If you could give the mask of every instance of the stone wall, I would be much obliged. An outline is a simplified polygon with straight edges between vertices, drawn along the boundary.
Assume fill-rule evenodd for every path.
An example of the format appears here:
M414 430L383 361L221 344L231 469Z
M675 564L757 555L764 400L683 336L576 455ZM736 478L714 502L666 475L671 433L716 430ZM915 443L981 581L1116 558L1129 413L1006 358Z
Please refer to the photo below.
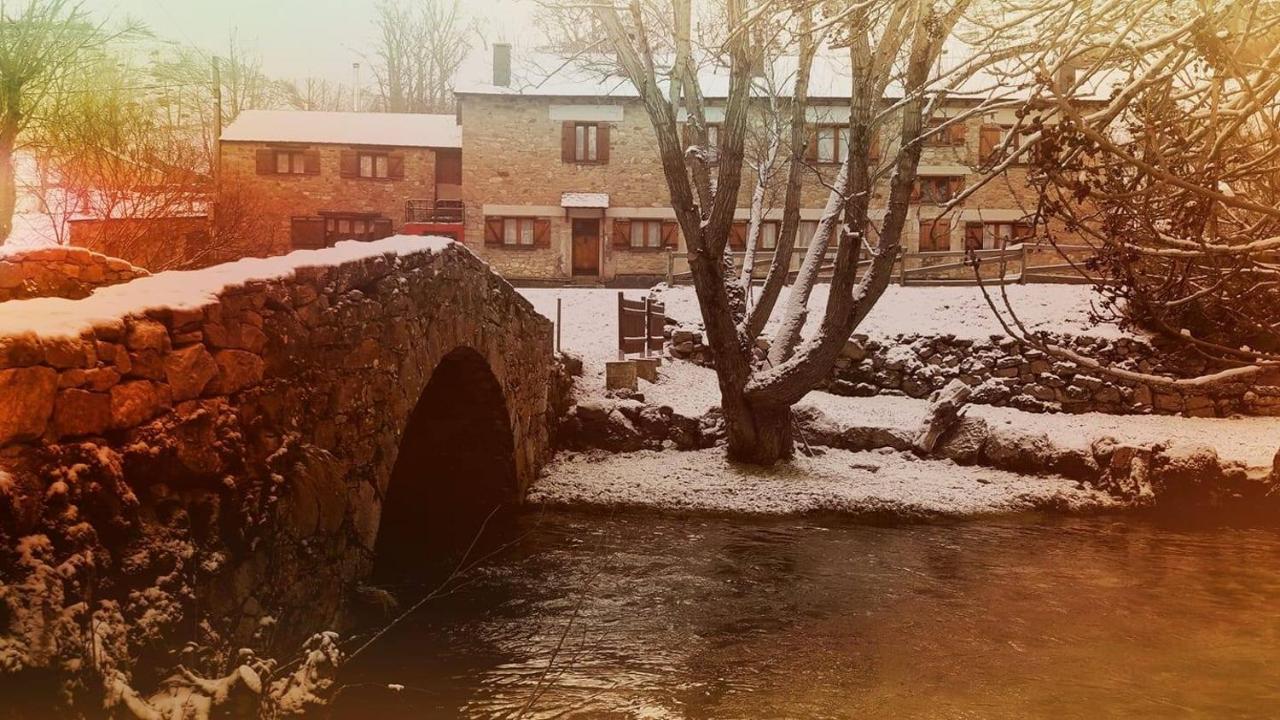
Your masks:
M122 671L139 687L153 686L178 661L209 678L230 670L235 648L292 651L307 634L334 626L357 604L372 563L382 507L409 418L440 360L461 348L483 359L505 398L514 447L514 478L520 490L534 478L548 451L548 396L552 364L550 323L461 245L402 237L263 260L247 260L181 276L195 295L189 307L152 307L105 319L88 307L91 324L68 336L33 330L0 339L0 495L0 688L18 672L69 688L84 679L65 676L66 662L94 663L93 672ZM161 274L119 287L145 298L163 293L169 276ZM92 658L79 656L93 618L105 649ZM202 296L202 283L236 276L254 277ZM0 325L15 328L27 302L11 304ZM176 655L188 641L199 650Z
M0 251L0 302L41 297L57 297L75 299L86 297L97 287L121 283L149 274L146 270L136 267L125 261L76 247L51 246L36 248Z
M903 335L887 341L855 334L847 343L823 388L839 395L864 396L887 393L924 399L956 377L974 387L970 402L1011 407L1032 412L1097 412L1117 414L1180 414L1189 416L1280 415L1280 377L1253 383L1229 383L1202 389L1179 391L1137 383L1124 382L1084 371L1070 362L1058 361L1005 335L979 340L942 336ZM1107 339L1075 336L1058 338L1059 344L1120 368L1175 377L1193 376L1208 370L1203 363L1170 347L1161 347L1135 338ZM699 329L668 325L672 356L708 365L714 362L710 348L704 345ZM761 339L761 354L768 343Z

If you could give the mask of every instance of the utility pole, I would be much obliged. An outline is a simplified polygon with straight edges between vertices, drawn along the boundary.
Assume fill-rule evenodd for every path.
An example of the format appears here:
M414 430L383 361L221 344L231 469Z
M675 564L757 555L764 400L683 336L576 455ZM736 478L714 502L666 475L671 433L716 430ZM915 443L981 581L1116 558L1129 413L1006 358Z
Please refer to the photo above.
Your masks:
M360 84L360 62L352 62L354 80L353 81L352 98L353 96L352 109L353 112L359 112Z

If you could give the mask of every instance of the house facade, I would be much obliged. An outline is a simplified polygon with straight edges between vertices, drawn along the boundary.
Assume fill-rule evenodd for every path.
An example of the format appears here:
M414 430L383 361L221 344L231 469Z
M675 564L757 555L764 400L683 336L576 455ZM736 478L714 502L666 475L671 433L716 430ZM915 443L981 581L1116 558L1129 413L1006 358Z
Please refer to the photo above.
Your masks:
M219 211L252 213L265 219L267 225L260 254L269 255L295 250L326 247L342 240L371 240L398 233L446 235L463 241L461 198L461 132L454 115L279 111L245 111L223 131L219 145Z
M625 284L645 284L664 276L668 266L667 249L683 254L686 245L677 227L649 118L632 91L615 78L611 86L589 79L536 84L517 89L501 83L511 79L510 68L495 67L494 82L460 87L457 93L463 136L462 196L466 207L466 244L513 280ZM979 168L989 163L1016 123L1012 110L976 115L954 123L948 119L969 115L974 103L960 98L944 105L931 122L949 125L927 140L902 245L909 253L1000 247L1003 242L1029 236L1032 228L1024 221L1034 210L1035 198L1024 166L1012 166L939 220L942 205L978 179ZM832 94L814 97L808 110L809 134L797 246L805 247L813 233L845 151L849 101ZM731 247L743 248L754 177L745 167ZM773 248L783 212L779 204L766 212L761 241L764 250ZM706 113L712 145L724 110L710 94ZM874 150L888 161L893 154L877 152L881 145L890 150L897 129L889 122ZM873 217L883 213L888 183L882 180L873 204ZM841 83L832 77L832 90Z

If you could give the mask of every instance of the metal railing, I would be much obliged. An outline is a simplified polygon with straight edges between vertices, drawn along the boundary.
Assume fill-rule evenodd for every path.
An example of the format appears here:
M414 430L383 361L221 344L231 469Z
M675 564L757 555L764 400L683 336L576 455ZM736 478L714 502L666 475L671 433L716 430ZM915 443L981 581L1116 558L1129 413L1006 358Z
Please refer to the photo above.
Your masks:
M976 285L974 266L975 260L984 283L1089 283L1097 280L1085 270L1084 260L1095 251L1087 245L1019 243L1002 248L964 251L902 252L895 264L893 279L903 285ZM666 255L666 281L668 285L688 284L693 280L688 267L689 254L668 249ZM756 251L754 263L756 282L762 282L774 260L774 251ZM819 268L819 280L829 280L833 269L836 249L828 249ZM798 270L805 254L804 248L796 248L792 255L790 273L793 277ZM745 251L728 251L727 255L733 259L735 272L739 272L746 256ZM870 265L870 254L864 249L857 266L860 270Z
M411 199L405 201L405 222L431 223L438 224L463 224L465 217L464 203L459 200L437 200Z

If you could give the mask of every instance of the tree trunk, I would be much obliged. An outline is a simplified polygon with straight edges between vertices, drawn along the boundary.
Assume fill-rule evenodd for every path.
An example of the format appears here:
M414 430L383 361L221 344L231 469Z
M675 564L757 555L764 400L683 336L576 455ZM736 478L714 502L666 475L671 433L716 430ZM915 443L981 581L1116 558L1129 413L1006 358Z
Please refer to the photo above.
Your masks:
M793 454L792 417L790 405L770 406L753 406L739 393L734 397L723 396L722 401L728 444L727 450L729 458L735 461L765 466L770 466L781 460L790 459Z
M16 182L14 164L14 151L16 143L16 128L11 131L7 128L0 127L0 245L4 244L11 234L13 226L13 218L16 207Z

